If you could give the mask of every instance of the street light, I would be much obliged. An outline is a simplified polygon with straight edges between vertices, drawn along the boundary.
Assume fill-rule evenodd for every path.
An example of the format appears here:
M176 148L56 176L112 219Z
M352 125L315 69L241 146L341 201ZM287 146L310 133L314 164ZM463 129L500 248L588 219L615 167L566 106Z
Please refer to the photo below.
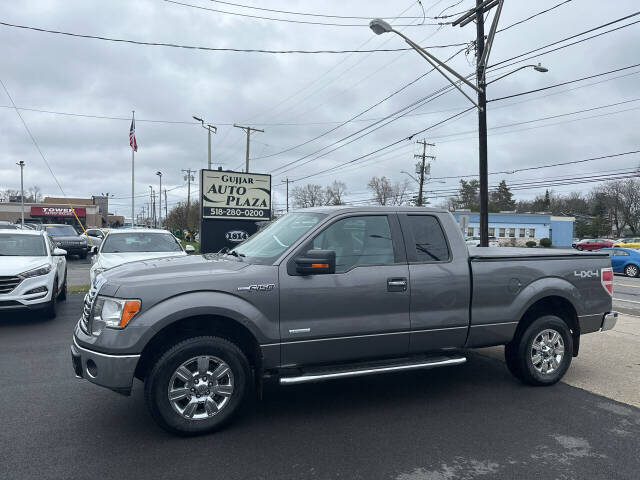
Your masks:
M488 85L497 81L518 71L527 68L532 68L536 71L539 72L544 73L548 72L548 68L545 67L541 65L541 63L536 64L538 65L533 64L527 65L522 66L510 72L496 78L485 84L486 85Z
M399 172L407 175L413 180L417 183L419 184L421 182L418 179L408 172L403 170Z
M457 89L475 106L480 109L481 107L468 95L459 87L457 83L453 80L443 71L438 67L442 68L454 76L459 80L480 94L480 89L466 79L434 56L429 53L402 33L396 30L387 22L378 18L370 21L369 25L371 29L375 34L379 35L384 33L393 32L401 37L428 62Z
M211 167L211 131L213 131L213 133L217 133L217 127L214 126L210 124L205 124L204 120L201 118L196 116L192 116L195 120L200 122L203 128L205 128L208 132L208 168L210 171Z
M159 176L159 197L158 220L158 224L162 227L161 215L162 209L162 172L157 170L156 175Z
M21 160L20 162L16 163L16 165L20 166L21 172L21 228L24 229L24 191L23 172L25 164L25 162Z
M476 0L476 7L469 10L451 24L455 26L458 24L462 27L475 19L477 34L475 45L477 54L476 77L477 86L473 84L404 35L395 29L387 22L381 19L373 19L369 24L372 31L378 35L385 33L392 32L398 35L426 60L475 106L478 110L478 119L480 202L480 230L481 246L488 247L488 160L486 110L486 82L485 75L489 57L491 51L503 5L505 0ZM497 6L497 7L485 47L484 16L489 10ZM459 87L460 81L477 92L478 98L477 103ZM530 66L539 72L546 72L548 69L539 64ZM493 80L492 83L523 68L529 67L529 65L518 69ZM459 81L454 81L438 66L456 77Z

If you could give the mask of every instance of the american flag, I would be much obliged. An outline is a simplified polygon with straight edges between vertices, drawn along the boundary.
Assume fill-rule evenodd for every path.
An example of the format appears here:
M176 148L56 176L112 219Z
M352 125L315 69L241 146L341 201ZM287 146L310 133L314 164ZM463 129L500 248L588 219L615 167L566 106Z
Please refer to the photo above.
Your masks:
M135 117L133 117L132 120L129 133L130 145L134 152L137 152L137 144L135 134Z

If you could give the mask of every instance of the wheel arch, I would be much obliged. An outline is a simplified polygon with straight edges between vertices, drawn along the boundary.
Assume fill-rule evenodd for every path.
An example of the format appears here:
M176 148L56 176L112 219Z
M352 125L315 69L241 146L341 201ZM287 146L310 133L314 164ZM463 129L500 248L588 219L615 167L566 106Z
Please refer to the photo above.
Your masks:
M572 302L565 297L558 295L550 295L539 299L530 304L521 317L518 323L514 336L514 340L519 339L526 329L530 325L539 317L545 315L554 315L563 319L570 329L573 339L573 356L578 356L580 337L580 328L577 311Z
M143 380L161 355L172 346L189 338L209 335L224 338L237 345L246 356L252 368L257 372L262 372L262 354L258 341L252 332L243 324L231 318L222 315L206 314L186 317L167 325L156 333L146 344L141 354L135 373L136 378Z

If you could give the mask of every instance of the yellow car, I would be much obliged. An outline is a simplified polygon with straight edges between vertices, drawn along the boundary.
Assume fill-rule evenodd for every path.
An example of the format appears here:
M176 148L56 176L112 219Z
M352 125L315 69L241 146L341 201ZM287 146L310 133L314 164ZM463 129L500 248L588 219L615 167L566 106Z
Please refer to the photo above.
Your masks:
M617 242L612 246L616 247L622 247L627 248L640 249L640 238L635 237L637 238L628 238L622 239Z

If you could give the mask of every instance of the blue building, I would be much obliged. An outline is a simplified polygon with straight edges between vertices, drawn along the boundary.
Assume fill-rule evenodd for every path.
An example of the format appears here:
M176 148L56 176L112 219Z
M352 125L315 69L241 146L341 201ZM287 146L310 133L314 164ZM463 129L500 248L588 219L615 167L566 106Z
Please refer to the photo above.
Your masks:
M575 218L555 216L548 214L489 213L489 237L495 237L503 246L524 246L526 242L532 240L538 242L543 238L550 238L554 247L570 247L572 243ZM469 219L468 226L464 234L468 237L480 237L479 213L457 211L451 213L460 224L460 217L466 215Z

